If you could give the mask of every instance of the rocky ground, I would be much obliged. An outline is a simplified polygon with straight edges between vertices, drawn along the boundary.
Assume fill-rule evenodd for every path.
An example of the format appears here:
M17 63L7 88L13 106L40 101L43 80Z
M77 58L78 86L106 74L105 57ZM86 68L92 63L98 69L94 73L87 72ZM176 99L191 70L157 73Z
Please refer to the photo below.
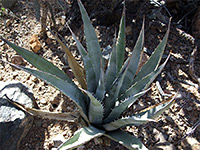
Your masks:
M126 9L126 40L127 38L126 48L127 54L132 50L140 30L143 16L145 15L145 46L147 50L146 55L147 57L162 39L166 31L169 18L169 11L173 18L168 43L164 55L165 58L171 50L171 56L165 68L157 79L151 86L151 90L136 102L127 113L133 113L139 111L144 108L165 100L167 96L163 95L160 88L167 94L179 93L173 106L157 119L157 122L151 122L139 127L132 126L123 129L140 138L148 148L156 149L155 144L158 150L159 145L162 149L195 150L200 149L200 128L198 127L188 136L184 138L187 133L195 124L200 118L200 94L198 90L198 83L189 73L191 54L196 46L199 50L199 31L197 26L200 15L198 17L198 2L194 1L189 3L188 1L176 2L166 3L165 7L159 7L154 4L150 4L150 1L135 1L127 0ZM41 25L36 21L33 1L19 0L8 12L4 11L0 16L0 35L10 41L31 51L29 41L33 34L40 35ZM0 81L11 81L16 80L27 84L33 89L34 97L39 109L58 112L64 112L73 111L75 107L72 101L65 96L59 91L33 76L12 67L8 64L0 62ZM62 121L46 120L35 117L32 128L22 142L20 148L24 150L47 150L56 147L56 139L68 139L82 125ZM118 26L121 12L121 7L116 7L116 10L110 9L111 3L102 0L95 4L89 1L84 3L91 17L97 33L102 48L112 44L112 40L114 36L115 30ZM51 2L55 16L57 27L55 30L63 36L72 52L76 57L78 61L81 61L76 49L75 44L69 32L64 26L67 20L71 17L69 24L80 40L84 43L83 29L77 5L74 1L70 0L65 5L67 9L64 11L58 4L53 1ZM47 32L47 37L40 37L39 41L42 47L37 54L47 59L72 76L67 64L65 56L61 48L51 34ZM109 140L104 137L100 139L95 139L77 149L126 149L119 144ZM10 48L2 41L0 41L0 59L6 60L12 62L32 68L32 66L18 56L15 51ZM199 63L200 56L198 50L194 62L194 70L193 75L200 76ZM48 28L50 25L51 20L48 19ZM189 7L195 9L189 12Z

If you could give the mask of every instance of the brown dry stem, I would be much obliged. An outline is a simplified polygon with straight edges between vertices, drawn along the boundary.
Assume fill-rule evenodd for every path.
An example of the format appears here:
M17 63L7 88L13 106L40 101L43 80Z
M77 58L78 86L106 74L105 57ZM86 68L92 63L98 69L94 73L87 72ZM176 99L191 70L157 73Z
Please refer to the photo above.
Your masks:
M195 58L197 51L197 47L196 45L192 52L190 56L189 65L189 74L194 81L198 83L198 87L200 87L200 79L195 73L194 68L194 64Z

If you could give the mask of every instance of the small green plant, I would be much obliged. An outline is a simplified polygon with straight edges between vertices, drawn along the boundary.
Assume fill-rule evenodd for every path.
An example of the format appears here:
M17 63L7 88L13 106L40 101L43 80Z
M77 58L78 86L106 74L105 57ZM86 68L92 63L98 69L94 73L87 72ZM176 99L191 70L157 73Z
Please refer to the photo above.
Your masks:
M161 71L164 67L169 57L165 61L162 65L159 66L166 44L168 38L170 23L169 23L167 32L165 36L149 59L136 75L143 51L144 37L144 22L135 46L130 57L129 56L125 62L125 8L123 11L119 29L118 37L114 39L112 50L108 63L104 63L104 61L96 34L85 9L80 0L78 0L84 26L84 30L86 38L87 51L82 45L71 30L72 35L75 40L84 64L84 69L77 63L66 45L62 43L60 39L56 37L58 41L66 51L69 63L75 76L79 82L77 86L66 74L51 63L41 57L10 42L4 39L2 39L18 53L39 70L32 69L21 66L12 65L34 75L50 84L58 89L74 101L79 111L80 117L85 123L83 127L74 133L74 135L59 147L58 150L72 149L91 140L92 139L103 135L116 141L123 145L129 149L147 149L138 138L123 131L122 127L133 125L140 125L151 121L162 113L171 106L174 100L174 96L167 102L151 107L131 116L122 117L123 113L140 97L147 91L149 86ZM38 115L49 118L72 121L74 119L78 116L77 112L69 113L55 113L45 112L31 108L27 108L20 104L15 103L20 108L34 115Z
M0 16L4 16L4 14L6 10L6 9L2 7L0 10Z

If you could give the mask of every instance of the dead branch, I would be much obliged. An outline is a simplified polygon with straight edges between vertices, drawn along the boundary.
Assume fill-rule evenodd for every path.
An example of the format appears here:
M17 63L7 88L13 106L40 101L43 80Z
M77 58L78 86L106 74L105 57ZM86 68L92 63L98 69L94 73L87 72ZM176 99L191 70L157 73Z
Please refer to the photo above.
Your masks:
M197 82L200 87L200 79L195 73L194 68L194 64L195 58L197 51L197 47L196 45L192 52L190 56L189 65L189 74L194 81Z

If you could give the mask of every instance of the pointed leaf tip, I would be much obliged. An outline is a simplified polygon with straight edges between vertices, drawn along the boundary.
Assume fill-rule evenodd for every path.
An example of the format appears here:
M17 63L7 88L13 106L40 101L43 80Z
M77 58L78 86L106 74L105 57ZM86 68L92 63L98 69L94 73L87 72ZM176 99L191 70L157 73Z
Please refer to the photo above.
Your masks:
M131 56L129 58L130 63L129 63L127 72L124 80L120 94L122 94L132 85L133 81L134 78L139 65L140 61L142 58L143 51L144 39L144 19L143 21L142 28L139 35L133 50ZM126 65L122 66L125 67L125 66ZM125 62L126 63L128 60Z
M92 66L94 70L96 78L96 85L98 85L101 69L100 71L101 66L100 61L102 60L102 56L100 47L96 33L94 28L91 23L90 19L81 1L78 1L78 3L80 10L82 18L82 19L84 26L84 31L86 39L87 49L89 57L90 57L93 64ZM103 62L102 64L104 64Z
M138 73L133 82L135 83L152 72L157 69L162 58L167 42L169 34L170 28L170 23L171 23L169 20L168 28L166 33L163 39L156 48L154 52L152 54L149 59L144 65L141 69L139 73Z
M117 54L117 64L118 70L119 72L124 62L125 50L125 10L124 8L123 12L120 22L119 30L118 35L116 46Z

